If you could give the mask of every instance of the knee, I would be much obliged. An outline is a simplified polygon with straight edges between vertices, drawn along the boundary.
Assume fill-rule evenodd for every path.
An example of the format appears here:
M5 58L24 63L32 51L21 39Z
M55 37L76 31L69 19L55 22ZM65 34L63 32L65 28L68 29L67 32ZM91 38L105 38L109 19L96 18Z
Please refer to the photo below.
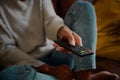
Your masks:
M80 11L84 12L85 11L90 12L94 12L94 7L90 2L84 1L79 1L79 0L75 2L72 7L74 10L78 12L78 11L82 12Z

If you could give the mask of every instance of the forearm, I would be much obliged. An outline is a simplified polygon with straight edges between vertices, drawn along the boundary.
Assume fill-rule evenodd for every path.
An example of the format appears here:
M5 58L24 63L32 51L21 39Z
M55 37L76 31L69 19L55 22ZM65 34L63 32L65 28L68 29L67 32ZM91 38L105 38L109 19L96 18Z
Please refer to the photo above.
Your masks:
M39 66L45 64L43 62L39 61L36 59L35 59L24 52L20 50L20 49L13 45L9 45L7 46L3 49L1 50L0 55L0 63L5 67L7 67L13 65L30 65Z
M64 26L64 22L62 18L57 15L56 14L52 4L51 0L43 0L43 13L44 23L46 34L48 38L52 39L52 40L57 38L57 36L56 36L59 29L63 26Z

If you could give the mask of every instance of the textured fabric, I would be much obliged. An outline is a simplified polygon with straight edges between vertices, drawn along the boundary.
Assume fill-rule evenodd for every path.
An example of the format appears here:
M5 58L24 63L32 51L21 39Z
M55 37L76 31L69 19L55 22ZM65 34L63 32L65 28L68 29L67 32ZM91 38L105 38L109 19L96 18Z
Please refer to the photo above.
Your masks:
M58 79L52 76L41 73L36 72L31 66L24 65L20 65L18 66L13 66L6 69L0 72L0 80L56 80Z
M84 56L86 57L81 57L81 58L75 55L74 58L75 56L75 71L90 69L95 69L96 67L95 61L96 45L97 30L96 29L96 17L95 13L94 8L91 3L87 2L81 1L78 0L77 2L73 4L73 5L68 12L66 17L65 18L65 24L69 26L68 27L80 35L82 39L83 45L85 47L92 50L94 53L94 55Z
M41 65L44 63L39 61L28 55L29 54L35 57L39 57L44 54L44 55L49 53L45 53L46 51L48 52L54 48L50 45L53 43L50 43L49 46L46 40L48 39L45 37L49 37L51 39L56 39L57 32L60 27L64 25L62 19L56 15L52 5L51 0L27 0L22 2L21 0L11 0L13 1L7 0L0 0L0 60L1 58L0 63L5 66L9 66L17 63L18 64L22 64L37 65L37 64Z
M120 61L120 0L96 0L95 4L94 4L96 11L97 18L98 28L98 35L97 50L97 56L98 56L111 59Z
M26 65L16 65L18 66L14 66L7 68L0 72L0 80L58 80L58 79L52 76L45 74L37 72L30 66ZM74 58L72 54L68 54L63 52L56 51L55 49L50 52L52 53L47 56L39 59L40 60L44 62L49 65L54 66L58 66L62 64L66 64L71 70L74 68Z
M65 64L72 70L73 70L75 66L74 67L75 61L73 54L69 54L65 52L58 51L54 49L51 51L51 55L50 53L49 55L39 59L49 65L54 66L58 66L64 64Z

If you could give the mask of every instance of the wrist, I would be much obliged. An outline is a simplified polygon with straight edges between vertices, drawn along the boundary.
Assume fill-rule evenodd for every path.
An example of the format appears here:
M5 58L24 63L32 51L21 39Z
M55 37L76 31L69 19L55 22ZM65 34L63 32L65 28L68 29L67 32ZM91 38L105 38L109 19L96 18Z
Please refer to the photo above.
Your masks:
M61 38L61 33L65 34L62 32L65 32L67 30L65 29L69 27L65 26L61 26L58 31L57 34L57 38Z

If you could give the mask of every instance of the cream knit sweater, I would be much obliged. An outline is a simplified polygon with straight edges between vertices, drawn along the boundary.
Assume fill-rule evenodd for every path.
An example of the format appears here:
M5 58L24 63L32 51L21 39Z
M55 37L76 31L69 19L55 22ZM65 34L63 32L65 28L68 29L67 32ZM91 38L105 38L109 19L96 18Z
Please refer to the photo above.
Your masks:
M47 37L52 40L56 38L56 35L59 28L64 25L63 20L59 17L56 14L54 10L52 5L51 0L26 0L23 2L19 0L0 0L0 64L1 64L6 67L17 64L24 64L38 66L39 66L45 63L36 59L36 58L44 56L48 54L51 49L53 49L53 46L51 46L52 42L53 41L48 41Z

